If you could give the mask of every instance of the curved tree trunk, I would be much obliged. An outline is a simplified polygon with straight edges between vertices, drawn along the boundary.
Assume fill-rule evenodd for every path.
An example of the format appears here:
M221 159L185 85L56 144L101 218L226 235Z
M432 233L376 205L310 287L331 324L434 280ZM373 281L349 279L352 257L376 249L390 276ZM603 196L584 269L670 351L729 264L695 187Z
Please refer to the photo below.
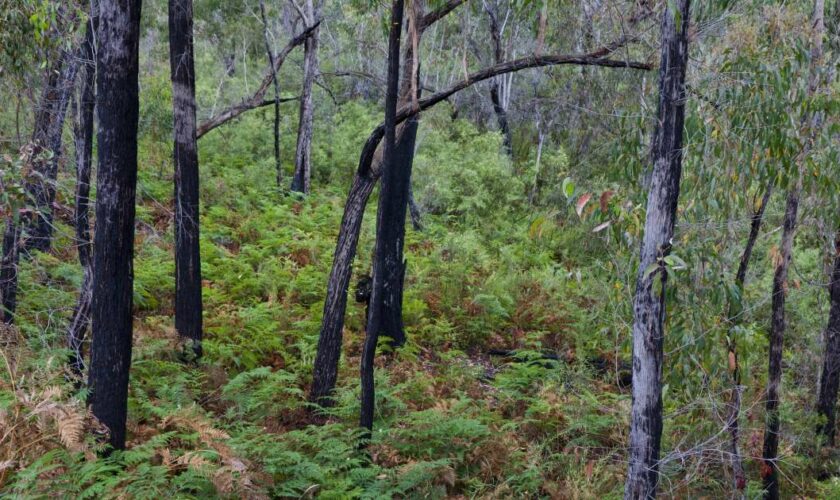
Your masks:
M94 267L91 315L92 338L89 386L92 412L110 431L109 444L115 449L123 449L125 445L128 386L132 345L133 259L136 185L137 171L138 83L138 48L141 0L101 0L99 26L97 32L97 93L96 106L98 118L98 168L96 214L93 255Z
M199 170L196 129L195 78L193 43L193 11L192 0L169 0L170 65L173 95L175 185L175 256L176 272L175 327L180 337L188 342L193 355L198 359L202 353L202 302L199 230Z
M89 203L94 117L95 99L95 62L94 34L97 22L97 14L94 10L91 15L82 49L81 73L78 106L78 121L74 129L76 164L76 181L74 223L78 256L83 272L83 280L75 308L67 332L67 341L70 352L69 367L77 377L81 377L85 366L82 346L90 323L91 288L92 278L92 253L89 225Z
M318 64L317 53L319 41L319 30L317 27L305 42L304 51L305 49L302 92L300 97L299 120L295 159L295 170L290 190L309 194L310 190L311 172L311 148L314 108L313 110L312 89L315 77L318 72ZM306 18L305 22L310 23L318 16L313 0L306 0Z
M688 34L690 11L690 0L676 0L663 14L661 33L662 52L660 65L659 98L656 127L652 140L651 158L653 166L634 302L633 343L633 375L629 465L625 488L625 499L653 498L656 494L659 476L659 459L662 425L662 369L664 334L666 272L663 260L670 252L680 186L685 100L685 76L688 57Z
M374 418L375 389L374 384L374 360L378 339L383 327L383 307L385 298L389 295L384 286L394 281L393 273L402 269L402 262L393 262L394 252L390 245L399 243L398 226L404 231L408 177L405 172L400 171L395 161L396 135L396 119L398 95L400 56L400 44L403 21L404 0L393 0L391 13L388 58L387 89L385 103L385 132L382 167L382 180L377 214L376 245L373 262L373 285L360 370L361 382L361 398L360 427L366 429L369 438Z

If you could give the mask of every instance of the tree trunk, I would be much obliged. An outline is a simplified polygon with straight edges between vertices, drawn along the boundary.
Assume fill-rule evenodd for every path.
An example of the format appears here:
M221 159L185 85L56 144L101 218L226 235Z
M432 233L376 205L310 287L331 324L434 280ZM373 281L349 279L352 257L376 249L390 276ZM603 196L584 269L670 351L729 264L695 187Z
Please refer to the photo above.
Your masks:
M6 217L6 226L4 231L2 248L3 252L2 263L0 263L0 299L2 299L2 319L5 324L13 324L17 301L17 287L19 262L20 236L21 232L20 225L14 220L13 216Z
M362 149L357 170L350 189L338 235L336 249L327 289L310 394L310 400L322 406L330 406L333 402L330 397L336 383L342 343L342 335L348 290L364 212L367 201L379 176L379 172L373 168L379 145L384 133L384 125L380 124L371 132ZM620 68L650 69L650 64L633 61L620 61L608 59L608 55L635 38L624 36L618 41L585 55L565 55L531 56L492 66L471 74L464 79L443 90L400 108L395 121L400 123L445 100L452 95L477 83L498 75L536 67L575 64ZM445 6L424 16L420 24L421 32L464 0L451 0Z
M780 251L780 258L774 273L772 303L772 311L768 368L768 383L766 391L766 424L764 437L762 474L766 499L779 499L778 468L776 463L779 439L779 393L782 371L782 359L785 324L785 303L787 283L787 276L791 255L796 223L801 185L801 174L796 185L788 192Z
M195 78L193 42L193 11L192 0L169 0L170 65L173 95L175 184L175 252L176 274L175 325L179 336L189 343L189 348L196 359L202 355L202 300L199 231L199 169L196 134Z
M490 92L491 100L499 128L503 138L503 145L505 153L510 157L512 154L512 142L511 133L508 121L506 104L501 94L501 90L500 78L495 78L491 81ZM488 15L490 22L490 30L494 51L494 59L496 64L502 63L504 59L504 51L502 45L501 34L502 28L499 23L498 14L491 6L485 3L485 9Z
M787 197L782 236L780 246L780 258L774 273L773 286L771 327L769 336L768 377L765 410L765 428L761 472L766 499L777 500L780 494L778 466L777 462L780 424L779 403L782 372L782 361L785 327L785 306L788 268L790 263L796 227L799 201L803 180L802 162L808 155L818 121L817 115L803 117L803 124L808 127L807 134L809 138L796 160L797 166L795 185L790 188ZM818 91L820 68L822 54L823 18L824 4L823 0L814 0L812 40L808 97L813 96Z
M392 246L400 244L398 227L404 230L408 181L409 177L398 169L395 161L396 135L396 119L398 95L400 55L400 43L403 21L403 0L393 0L390 24L388 59L387 88L385 103L385 133L382 168L382 179L377 217L376 244L373 263L373 279L371 299L360 369L361 383L361 398L360 427L367 430L368 438L373 425L375 395L373 365L379 334L384 325L383 318L383 305L388 294L385 285L396 280L392 273L401 272L403 263L393 260L395 256Z
M653 174L648 198L645 226L634 303L633 344L633 388L630 439L630 460L625 489L625 499L651 498L655 497L659 473L658 466L662 426L662 368L664 333L666 273L663 260L670 252L680 186L685 98L685 76L688 57L688 32L691 0L677 0L663 14L661 29L662 52L660 65L659 98L656 127L652 140L652 151Z
M817 407L817 412L825 420L817 428L817 433L822 439L822 444L833 447L835 443L836 425L836 413L835 409L837 398L838 388L840 388L840 230L835 234L835 257L829 286L830 304L829 318L825 334L825 346L823 364L819 388Z
M98 177L93 256L94 266L91 316L93 337L89 381L90 397L93 413L110 431L109 444L115 449L124 449L125 442L128 387L132 340L133 251L137 166L138 88L138 47L141 0L101 0L97 50Z
M727 314L728 331L727 340L727 347L733 387L732 398L730 402L730 413L726 423L730 436L730 450L733 472L734 486L736 490L743 490L746 486L746 480L739 448L739 421L742 391L740 366L738 358L737 343L735 336L735 326L741 323L743 307L730 299ZM753 249L761 228L764 214L772 192L772 184L768 185L762 198L761 204L752 216L749 236L740 260L735 280L735 286L742 297L748 267Z
M26 256L33 250L45 252L49 250L53 231L53 215L52 210L55 199L58 166L62 151L63 129L67 110L73 91L77 65L76 57L63 50L53 72L48 80L39 112L36 116L36 123L33 138L36 153L51 151L51 157L45 160L36 159L34 167L39 173L26 183L26 190L34 204L32 213L25 218L25 227L23 244Z
M310 190L311 170L311 146L314 109L312 99L312 89L315 76L318 71L318 61L317 56L319 31L316 27L304 45L305 54L304 58L303 83L300 99L298 135L297 139L295 161L295 171L290 190L309 194ZM318 14L312 0L306 0L306 15L308 19L303 20L310 25Z
M280 188L282 177L282 170L280 154L280 92L279 81L277 77L277 68L275 64L275 57L271 46L269 34L269 27L267 19L264 0L260 0L259 4L263 28L264 41L270 68L274 89L274 123L273 127L274 141L274 151L276 175L276 184Z
M416 201L413 190L412 184L410 181L409 188L409 196L408 200L409 206L409 214L412 225L415 231L423 231L422 218L422 211L420 207Z
M77 377L81 377L85 366L82 346L89 326L90 318L92 268L91 243L89 225L89 203L93 134L95 99L95 65L94 34L98 20L96 12L92 10L81 52L81 73L78 106L78 120L74 129L76 165L76 181L74 222L78 256L83 272L83 280L67 333L68 348L70 352L69 367Z

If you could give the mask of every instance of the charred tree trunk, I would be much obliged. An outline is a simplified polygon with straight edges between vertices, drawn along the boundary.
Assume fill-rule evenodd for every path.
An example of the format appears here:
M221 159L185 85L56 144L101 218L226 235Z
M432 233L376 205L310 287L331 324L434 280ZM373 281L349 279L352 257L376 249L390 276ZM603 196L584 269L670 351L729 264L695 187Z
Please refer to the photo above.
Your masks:
M762 473L766 499L779 499L778 468L776 462L778 450L780 424L779 419L779 394L782 371L782 360L785 324L785 304L788 269L791 257L801 186L801 175L795 186L788 192L780 250L781 258L775 269L773 282L772 311L768 368L768 381L765 406L766 418L762 460L763 460Z
M0 264L0 300L2 300L2 310L0 310L3 322L7 324L13 324L17 301L17 290L19 259L20 241L21 227L14 219L12 215L6 218L6 226L4 231L2 248L3 252L2 262Z
M400 244L397 227L404 229L408 180L408 176L398 170L395 160L396 136L396 119L398 95L400 56L400 43L403 21L404 0L392 0L389 40L387 86L385 105L385 132L379 205L377 213L376 245L373 263L373 279L371 300L360 370L361 382L361 398L360 427L367 430L368 438L373 425L375 396L374 379L374 360L379 335L383 327L383 305L388 292L385 287L395 279L391 274L402 270L403 262L393 261L394 253L390 246Z
M193 40L193 11L192 0L169 0L170 65L173 94L175 185L175 252L176 274L175 325L179 336L186 341L195 359L202 355L202 302L199 230L199 169L196 130L195 78Z
M740 324L743 307L730 299L727 314L727 320L729 327L727 338L727 347L733 387L732 398L730 402L730 413L726 423L730 436L730 450L733 472L734 486L736 490L743 490L746 486L746 480L739 448L739 420L742 394L741 375L734 327ZM764 214L772 192L772 184L767 186L759 207L752 215L749 236L740 260L735 279L735 286L742 297L747 272L753 249L761 228Z
M295 171L290 190L309 194L310 190L311 170L311 148L313 120L312 86L318 69L317 53L319 41L319 31L317 27L305 42L304 49L305 50L302 93L300 97L299 120L295 159ZM310 25L318 15L313 0L306 0L306 15L308 19L303 20Z
M410 219L413 227L415 231L423 231L422 218L422 211L420 207L416 201L413 190L412 184L410 181L409 188L409 199L408 197ZM415 136L416 139L416 133Z
M341 350L343 325L353 261L355 257L363 215L367 201L379 176L379 172L373 168L379 144L384 134L384 125L380 124L369 136L360 154L359 164L349 192L339 232L335 254L328 284L309 400L324 406L332 405L331 395L336 383ZM400 123L445 100L452 95L477 83L498 75L535 67L576 64L618 68L651 69L650 64L634 61L620 61L607 58L610 54L630 41L634 37L623 37L618 41L585 55L564 55L530 56L493 66L468 75L466 79L456 83L448 88L421 99L417 102L401 107L395 120ZM463 2L459 0L452 0L444 6L424 16L419 24L421 31Z
M829 286L830 304L829 318L825 334L825 346L823 364L819 388L817 407L817 412L825 420L817 427L817 433L822 439L824 445L833 447L835 443L836 425L836 407L838 388L840 388L840 230L835 236L835 257Z
M505 152L508 156L512 156L512 138L508 120L506 103L502 94L502 86L500 83L500 78L491 79L490 94L491 100L499 128L503 138L503 145ZM491 38L493 42L495 64L503 63L504 57L504 51L501 38L502 34L502 28L499 23L498 14L491 6L485 3L485 9L488 15L490 22L490 26Z
M36 158L35 167L38 174L26 183L26 189L34 204L32 213L25 218L25 227L23 244L26 256L33 250L45 252L50 248L53 230L53 215L52 210L55 199L58 166L62 151L63 130L67 110L73 91L77 65L76 58L67 52L62 52L53 73L48 80L39 112L36 116L36 123L33 138L36 153L51 151L51 156L47 159Z
M96 106L98 118L98 174L93 256L94 267L91 315L92 327L92 340L89 385L93 413L110 431L109 444L115 449L123 449L125 444L128 386L132 344L133 252L137 164L138 90L138 47L141 0L101 0L99 7L99 26L97 32L97 93Z
M780 424L779 406L785 326L785 304L787 288L787 277L792 251L797 221L799 201L803 180L802 162L807 155L818 123L818 115L802 118L809 138L798 157L795 184L788 191L780 248L780 258L774 273L773 285L771 326L769 338L768 377L765 410L765 428L761 472L766 499L777 500L780 496L779 474L777 462ZM815 0L814 5L810 73L808 92L809 98L817 92L820 80L820 65L822 57L822 38L824 31L823 16L824 0Z
M280 154L280 92L279 81L277 77L277 68L275 64L275 57L271 46L269 34L269 27L267 19L264 0L260 0L259 4L263 28L264 41L270 68L274 89L274 123L273 127L274 141L274 149L276 176L276 183L279 188L282 180L282 170Z
M76 162L76 181L74 223L78 257L84 276L67 334L68 348L70 352L69 366L75 376L81 377L85 366L82 346L90 323L91 288L92 278L92 252L89 225L89 203L95 100L95 63L94 34L97 22L97 14L94 10L91 15L82 49L80 88L77 109L78 120L74 128L74 135Z
M685 77L688 58L688 32L690 13L690 0L678 0L663 13L661 29L662 52L660 65L659 98L656 127L652 140L652 154L653 172L647 204L646 219L634 302L632 407L630 437L630 460L625 489L625 499L651 498L655 497L659 476L658 466L662 427L662 368L664 333L666 274L663 259L670 253L680 186L685 100Z

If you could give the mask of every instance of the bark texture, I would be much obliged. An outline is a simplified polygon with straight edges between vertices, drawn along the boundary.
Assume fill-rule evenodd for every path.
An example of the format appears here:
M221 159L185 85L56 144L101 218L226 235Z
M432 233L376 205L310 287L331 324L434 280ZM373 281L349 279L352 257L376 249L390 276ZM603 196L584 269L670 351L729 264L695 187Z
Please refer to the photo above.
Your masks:
M0 315L4 323L9 324L13 324L17 301L17 290L20 238L21 230L19 225L12 216L7 216L3 237L2 249L3 251L2 262L0 262L0 300L2 300L2 310L0 310Z
M310 394L310 400L324 406L332 405L331 395L336 383L342 343L342 337L348 290L352 273L352 265L356 254L362 220L368 199L379 177L379 171L374 167L381 140L384 134L384 124L380 124L367 139L360 154L359 164L348 195L338 236L336 249L327 289ZM651 66L646 63L608 59L609 54L638 38L634 36L624 36L618 40L588 54L570 55L530 56L490 67L469 75L466 79L416 102L403 105L397 112L396 120L398 125L443 101L459 91L497 75L535 67L556 65L579 64L648 70ZM450 1L437 10L423 16L419 24L420 33L464 1Z
M825 345L823 362L818 395L817 408L818 414L825 420L817 427L817 433L821 436L824 445L833 447L835 443L836 427L836 406L838 389L840 389L840 231L835 236L835 256L829 285L830 307L828 322L825 333Z
M653 165L653 173L648 197L646 217L634 303L633 342L633 374L629 464L625 490L625 499L654 498L659 480L659 459L662 425L662 368L664 333L666 273L662 259L670 253L680 186L685 99L685 77L688 58L688 32L690 12L690 0L678 0L664 10L661 28L662 46L659 83L659 97L656 128L652 139L651 158Z
M83 273L83 278L81 287L67 333L67 341L70 352L69 367L77 377L81 377L85 366L83 352L83 345L90 322L90 317L92 274L92 246L89 227L89 203L95 100L95 56L94 37L97 21L97 13L93 10L87 29L81 52L82 58L80 62L80 85L77 109L78 120L74 128L74 134L76 165L76 177L74 223L77 249L79 260Z
M809 154L812 141L819 123L819 116L815 114L803 116L804 135L808 138L796 160L795 183L789 189L787 197L780 248L780 257L776 265L773 282L772 309L768 361L768 377L765 405L765 427L761 473L763 481L765 499L776 500L780 497L778 454L780 423L779 407L784 337L786 327L785 308L788 270L791 258L803 180L803 161ZM823 16L824 8L824 0L815 0L812 18L810 74L808 90L808 96L812 97L818 90L820 83L824 26Z
M196 131L195 77L193 39L193 11L192 0L169 0L170 65L173 94L175 185L175 263L176 272L175 327L180 337L188 342L193 355L197 358L202 355L202 302L199 230L199 168Z
M319 28L315 28L304 44L305 57L304 55L303 84L300 99L298 132L295 157L295 170L291 185L291 190L308 194L310 190L311 178L311 148L313 120L314 111L312 97L312 89L315 77L318 72L318 64L317 53L319 41ZM308 25L319 16L313 0L306 0L306 21Z
M385 137L383 150L382 179L377 217L376 244L373 262L373 279L371 300L360 370L361 382L361 398L360 427L367 430L368 438L373 425L375 396L374 377L374 360L379 335L383 325L383 306L386 293L385 285L394 279L387 274L402 269L402 262L392 262L394 251L387 245L397 243L396 225L400 225L404 231L408 177L396 168L395 156L400 55L400 47L404 8L403 0L393 0L391 12L388 57L387 88L385 103ZM406 193L400 204L400 192L404 189Z
M733 387L733 391L729 405L730 411L727 421L727 429L730 435L729 448L733 473L733 485L736 490L743 490L746 486L746 479L739 448L739 420L743 388L741 382L741 374L735 335L735 327L740 324L743 307L730 299L727 314L728 331L727 340L727 347ZM754 246L759 234L767 204L772 193L772 184L767 186L758 209L753 212L751 219L750 232L740 260L735 279L735 285L740 296L742 296L747 272Z
M124 449L125 443L128 387L132 340L133 253L137 164L138 92L138 47L141 0L101 0L99 25L97 31L97 94L96 105L98 120L98 176L93 259L94 267L91 316L93 337L89 375L90 401L94 415L110 430L109 443L115 449Z

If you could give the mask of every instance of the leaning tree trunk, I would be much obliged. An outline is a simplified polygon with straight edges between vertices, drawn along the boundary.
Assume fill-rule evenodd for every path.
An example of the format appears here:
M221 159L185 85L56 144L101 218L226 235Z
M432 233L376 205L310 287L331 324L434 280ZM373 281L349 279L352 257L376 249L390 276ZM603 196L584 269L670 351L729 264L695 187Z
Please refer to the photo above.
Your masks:
M92 253L89 225L89 201L95 100L95 66L94 33L98 20L96 12L92 10L81 52L81 73L77 115L78 120L74 129L76 164L76 181L74 223L78 256L83 273L83 278L76 305L67 332L68 347L70 351L69 366L74 375L81 377L85 366L82 347L90 321L91 289L92 279Z
M93 254L94 267L91 315L93 337L89 375L90 401L93 413L110 431L109 443L115 449L124 449L125 443L129 371L131 360L134 229L137 168L138 86L138 47L141 0L101 0L97 36L97 91L96 106L98 118L98 163L96 217Z
M803 123L806 127L808 139L796 160L797 167L795 184L788 190L780 249L780 258L775 268L773 284L771 328L769 337L768 376L765 409L765 428L761 472L766 499L775 500L779 498L780 492L778 462L778 453L780 422L779 407L785 325L785 306L788 268L790 263L796 227L799 201L803 180L802 164L809 153L818 123L818 115L803 116ZM824 0L815 0L814 4L812 40L808 96L813 97L817 92L820 82L820 65L822 57L822 38L824 31L823 18Z
M508 121L506 104L504 98L501 94L502 86L500 83L501 78L498 77L491 80L490 89L490 96L492 105L503 140L504 151L508 156L512 156L512 141L511 132ZM504 51L502 45L501 34L502 28L499 23L498 14L491 6L485 3L485 9L488 15L490 23L490 32L493 43L495 64L500 64L504 59Z
M342 342L342 333L349 285L365 206L379 175L372 167L378 147L384 133L384 124L375 128L367 139L360 155L359 164L346 202L327 290L309 400L326 407L333 403L330 397L336 382ZM560 65L590 65L615 68L651 69L649 64L636 61L621 61L607 58L611 53L635 39L634 37L623 37L618 41L585 55L564 55L530 56L492 66L468 75L465 79L409 105L400 108L396 120L400 123L445 100L452 95L477 83L499 75L537 67ZM459 3L451 1L443 7L424 16L421 31L450 12Z
M196 359L202 355L202 302L199 230L199 169L196 132L195 78L193 40L193 9L192 0L169 0L170 66L173 95L175 185L175 254L176 274L175 325L179 336L190 344L186 347Z
M313 113L312 88L318 68L318 61L317 56L319 31L317 27L306 41L304 46L305 54L304 59L303 84L300 99L298 132L295 159L295 171L290 190L309 194L310 190L311 170L311 145L313 130ZM317 17L317 12L312 0L307 0L306 5L307 24L311 24Z
M835 235L835 257L829 286L830 302L829 318L825 334L825 349L817 403L817 412L824 421L817 427L817 433L822 439L822 444L833 447L835 443L836 425L836 405L838 389L840 385L840 230Z
M396 119L398 95L400 52L400 40L403 22L403 0L393 0L390 24L386 99L385 100L385 132L382 167L382 178L377 216L376 244L373 262L373 279L370 306L360 368L361 384L361 396L360 427L367 430L366 434L368 438L373 425L375 396L374 377L374 361L379 335L383 325L383 305L386 294L385 285L395 279L390 274L402 269L402 262L393 262L394 254L389 247L395 244L399 244L396 226L404 227L405 221L408 175L398 170L395 162L396 134Z
M661 53L658 108L656 127L652 140L652 159L653 167L634 303L633 344L633 372L629 467L625 488L625 499L651 498L655 497L659 476L658 466L662 427L662 363L663 357L666 273L664 259L670 252L680 185L685 103L685 77L688 58L688 36L690 0L677 0L663 14L661 29Z
M264 0L260 0L259 4L263 28L264 42L271 72L274 89L274 123L273 127L274 141L274 151L276 175L276 183L278 187L281 185L282 174L282 170L280 154L280 90L274 53L271 47L269 32L269 27L267 19Z

